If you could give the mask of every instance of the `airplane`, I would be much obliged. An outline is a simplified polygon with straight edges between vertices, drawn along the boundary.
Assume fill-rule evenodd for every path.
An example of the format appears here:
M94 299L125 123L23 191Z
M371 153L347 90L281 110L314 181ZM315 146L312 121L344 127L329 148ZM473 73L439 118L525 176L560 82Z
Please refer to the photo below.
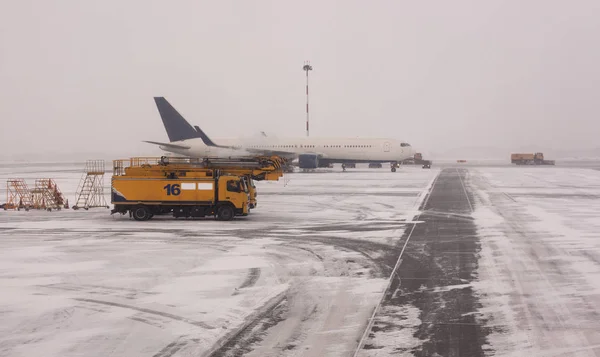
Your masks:
M190 157L206 158L211 157L238 157L262 155L277 155L292 160L297 160L300 169L314 169L322 167L329 167L334 163L348 164L365 163L391 163L391 172L395 172L400 162L414 156L415 152L411 145L399 140L387 138L351 138L347 137L329 138L302 137L290 138L279 138L268 136L263 132L259 138L221 138L214 140L210 138L197 126L193 126L163 97L153 97L167 133L170 142L144 141L151 144L158 145L161 150L168 152Z

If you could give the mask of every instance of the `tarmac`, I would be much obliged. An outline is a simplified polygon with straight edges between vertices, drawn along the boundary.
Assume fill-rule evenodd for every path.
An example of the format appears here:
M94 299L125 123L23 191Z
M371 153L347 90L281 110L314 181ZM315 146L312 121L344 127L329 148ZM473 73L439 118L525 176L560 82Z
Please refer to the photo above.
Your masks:
M359 168L287 175L281 182L258 183L258 207L248 216L230 222L160 218L140 223L123 216L110 216L107 209L44 211L0 211L0 231L0 356L224 356L586 356L600 356L600 199L600 173L593 164L547 167L516 167L507 165L435 164L430 171L414 166L398 170ZM67 196L72 197L79 181L72 165L8 165L0 170L0 179L53 177Z
M404 252L397 246L397 251L403 253L396 273L392 278L391 288L387 292L381 306L382 313L376 316L370 337L374 337L380 332L385 334L405 328L402 319L389 319L390 312L407 305L419 308L421 323L416 327L415 336L424 341L420 349L414 350L410 347L397 346L396 353L408 353L413 352L413 356L484 356L483 348L487 332L484 324L474 319L481 305L469 284L477 277L478 254L481 248L475 225L471 216L473 210L472 195L464 184L465 176L469 174L467 169L448 168L441 171L420 209L422 211L417 220L424 223L416 224L414 230L407 230L402 239L403 244L407 243ZM367 350L379 348L376 342L367 342L363 348Z

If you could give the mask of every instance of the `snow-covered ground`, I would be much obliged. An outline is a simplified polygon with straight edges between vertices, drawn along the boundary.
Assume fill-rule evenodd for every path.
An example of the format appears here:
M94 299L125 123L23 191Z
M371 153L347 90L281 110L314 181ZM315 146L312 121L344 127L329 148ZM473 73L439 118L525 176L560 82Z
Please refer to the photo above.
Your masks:
M0 210L0 356L202 356L213 355L283 356L352 356L375 305L381 300L404 230L411 227L419 206L439 169L423 170L416 165L391 174L387 169L327 170L315 173L287 175L281 182L258 182L258 207L247 217L228 222L180 220L164 217L140 223L123 216L110 216L107 209L17 212ZM600 356L600 171L570 167L480 167L467 165L464 184L471 197L480 248L473 281L469 285L480 303L473 313L486 332L484 354L492 356ZM8 164L0 167L0 202L7 195L3 182L8 178L26 178L31 185L35 178L54 178L73 204L81 170L81 164ZM423 327L419 308L408 304L383 312L382 321L406 323L399 335L389 332L389 347L368 355L380 355L399 346L405 355L417 355L427 336L415 337L414 332ZM433 290L465 289L465 285L440 286ZM422 217L442 217L444 212L435 212Z
M249 356L346 356L352 353L386 285L390 268L389 255L414 216L427 188L439 171L404 166L399 172L390 173L388 169L365 169L288 175L280 182L258 182L258 207L247 217L228 222L209 220L188 221L162 217L146 222L135 222L124 216L110 216L107 209L44 211L0 211L0 356L204 356L216 350L244 328L259 321L277 328L267 329L233 349L245 348ZM0 168L1 201L7 195L3 183L8 178L25 178L32 185L35 178L54 178L73 205L81 170L79 165L49 164L7 165Z
M488 336L490 355L501 356L600 356L600 171L588 169L569 169L558 167L521 167L517 169L499 168L472 168L469 184L476 194L474 218L478 228L481 245L481 256L479 260L478 281L474 287L483 306L480 311L492 331Z

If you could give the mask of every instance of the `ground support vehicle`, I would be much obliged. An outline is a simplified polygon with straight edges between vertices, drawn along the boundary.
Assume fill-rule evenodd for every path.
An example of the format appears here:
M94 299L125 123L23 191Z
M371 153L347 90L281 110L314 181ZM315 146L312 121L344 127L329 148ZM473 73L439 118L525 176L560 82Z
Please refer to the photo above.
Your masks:
M113 176L111 180L111 203L115 206L110 214L119 213L123 214L128 213L136 220L143 221L150 219L155 215L172 213L174 217L197 217L214 216L219 220L230 220L237 216L247 215L249 207L249 193L245 182L240 176L224 173L220 170L195 167L191 165L175 167L162 160L154 164L155 159L145 158L133 158L128 160L115 160Z
M424 160L423 157L422 153L415 153L414 157L403 161L402 164L409 165L413 165L411 164L418 165L422 165L423 170L424 169L428 168L427 169L431 168L432 162L431 160Z
M228 159L211 158L207 159L198 159L183 157L139 158L134 158L127 160L115 160L114 167L114 173L125 173L130 176L145 177L211 177L217 174L222 176L227 175L239 177L242 190L248 193L248 209L255 208L257 204L257 193L254 181L260 181L265 180L276 181L283 176L287 161L283 158L276 156L267 157L259 156L254 158ZM176 214L187 214L187 209ZM162 208L161 212L166 210Z
M555 165L555 160L545 160L543 153L539 152L537 153L515 153L511 154L511 163L518 165Z

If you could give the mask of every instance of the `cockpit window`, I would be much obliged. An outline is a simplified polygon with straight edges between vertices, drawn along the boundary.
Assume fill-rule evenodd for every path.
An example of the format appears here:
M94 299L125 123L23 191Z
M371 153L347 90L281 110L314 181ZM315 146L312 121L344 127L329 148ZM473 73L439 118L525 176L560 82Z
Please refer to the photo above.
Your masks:
M401 147L410 147L411 145L407 143L401 143Z

